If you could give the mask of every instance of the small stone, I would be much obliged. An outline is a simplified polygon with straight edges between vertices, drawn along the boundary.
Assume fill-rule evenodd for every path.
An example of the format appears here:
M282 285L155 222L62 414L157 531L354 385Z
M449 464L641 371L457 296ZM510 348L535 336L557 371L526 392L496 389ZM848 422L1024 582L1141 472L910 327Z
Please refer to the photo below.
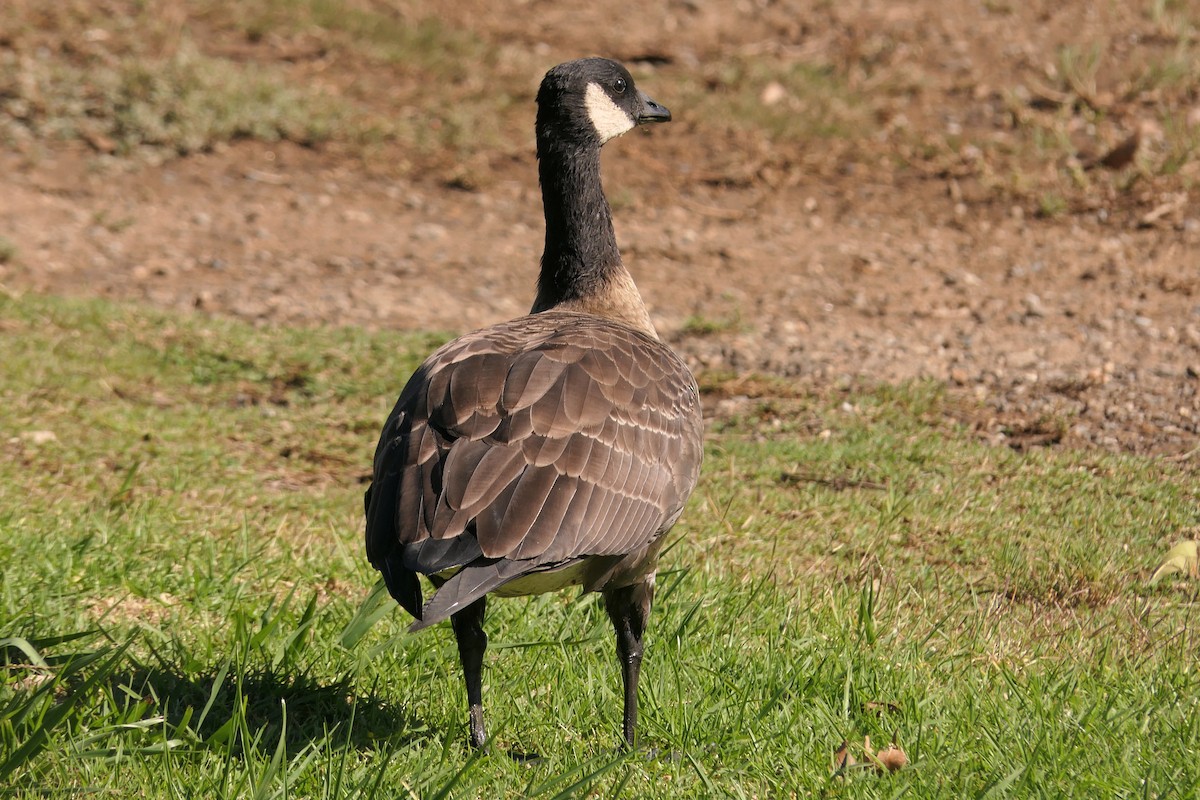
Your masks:
M412 230L412 238L425 241L431 241L443 239L447 234L447 229L443 226L439 224L431 222L417 224Z
M783 85L776 81L772 81L765 86L760 97L762 103L769 106L777 104L787 97L787 90Z
M347 209L342 212L343 220L347 222L365 224L372 222L372 217L370 213L357 209Z
M1040 359L1036 351L1030 349L1009 353L1006 358L1006 362L1007 366L1013 369L1022 371L1030 369L1034 367L1039 363Z
M739 417L747 413L751 406L751 399L747 396L740 395L722 399L716 404L715 411L715 416L720 419L726 419Z

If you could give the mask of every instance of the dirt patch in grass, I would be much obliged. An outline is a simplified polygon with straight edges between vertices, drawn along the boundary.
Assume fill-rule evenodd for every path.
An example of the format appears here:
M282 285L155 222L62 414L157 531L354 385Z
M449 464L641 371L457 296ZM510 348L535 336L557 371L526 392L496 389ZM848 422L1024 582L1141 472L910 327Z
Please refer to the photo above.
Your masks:
M610 145L604 169L623 251L664 335L704 371L772 374L811 388L931 377L968 402L945 404L988 439L1018 447L1090 445L1188 458L1196 444L1200 375L1200 286L1197 281L1200 116L1197 15L1193 4L986 3L949 10L944 3L649 4L632 27L621 9L574 3L522 7L276 0L253 13L225 0L165 3L153 12L112 0L105 3L9 4L0 27L0 175L0 281L6 289L99 295L273 322L462 331L525 312L532 296L542 233L532 142L533 95L541 72L561 59L598 52L626 59L645 88L675 112L673 124ZM126 91L140 74L158 102L137 107ZM201 137L188 127L212 108L225 109Z

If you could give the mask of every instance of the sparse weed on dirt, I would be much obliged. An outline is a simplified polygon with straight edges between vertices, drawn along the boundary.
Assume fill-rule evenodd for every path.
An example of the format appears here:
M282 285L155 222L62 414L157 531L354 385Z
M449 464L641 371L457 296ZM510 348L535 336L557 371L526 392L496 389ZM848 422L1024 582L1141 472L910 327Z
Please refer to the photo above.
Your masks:
M259 5L207 0L169 4L166 9L122 2L109 14L88 4L68 3L53 9L21 4L0 9L0 29L11 32L0 46L0 141L26 146L32 141L82 141L101 154L173 156L205 151L245 138L268 142L285 140L308 146L331 142L352 153L378 155L380 146L399 144L406 157L398 162L402 170L412 154L447 163L447 179L470 185L485 179L479 155L503 147L515 95L479 81L478 71L494 62L494 46L465 31L448 28L432 13L414 20L395 11L337 0L277 0ZM364 71L387 73L387 82L403 81L439 89L397 107L380 108L376 86L323 78L322 69L308 63L326 52L362 63ZM303 57L297 57L287 41L300 40Z
M352 113L332 97L288 87L260 67L210 58L186 48L163 60L123 59L111 66L77 66L55 60L21 59L8 55L8 85L0 88L0 111L7 120L7 137L17 140L34 137L84 140L99 152L129 155L142 147L179 155L211 149L214 145L248 137L269 142L284 139L307 145L330 138L334 129L345 125Z
M728 59L710 68L703 85L688 87L683 96L684 104L712 124L726 124L736 128L760 131L773 140L803 141L813 139L856 138L864 134L863 126L868 122L863 97L851 89L847 81L830 66L760 58Z
M388 614L353 651L339 646L339 635L375 578L360 551L361 494L377 429L404 377L439 339L336 330L253 329L236 323L110 305L26 296L0 299L3 453L0 463L0 645L0 771L12 796L83 790L156 797L705 796L1038 796L1200 790L1197 678L1188 666L1196 645L1188 615L1198 587L1184 576L1149 586L1148 573L1179 530L1196 526L1197 494L1191 476L1150 460L1082 452L1019 452L979 444L956 423L944 390L929 384L816 394L784 393L758 413L729 419L709 436L705 476L664 559L643 684L643 741L654 757L618 755L619 691L608 622L592 598L559 594L493 604L485 685L496 750L480 757L464 747L461 679L449 631L407 637L401 613ZM864 739L900 746L909 762L894 774L831 767L839 742ZM743 378L706 378L708 393L750 392ZM522 766L502 752L539 752L542 762Z
M159 7L117 0L104 9L78 0L59 4L14 3L0 10L0 135L13 142L44 136L82 139L101 152L135 153L140 146L187 153L239 138L284 139L310 144L328 141L402 171L428 172L461 189L487 185L507 156L526 146L531 79L547 66L545 56L469 25L447 23L434 5L398 6L366 0L279 0L250 4L221 0L176 0ZM986 83L957 78L947 87L945 65L933 54L945 49L875 17L825 40L798 35L787 25L768 41L697 60L648 53L676 105L714 151L739 153L738 163L712 165L698 173L705 182L790 184L804 172L883 166L917 180L932 174L979 182L978 200L1016 204L1032 215L1047 194L1062 195L1067 214L1155 208L1164 193L1191 191L1197 179L1195 97L1200 41L1189 7L1154 1L1139 11L1104 11L1115 16L1110 28L1075 36L1058 33L1028 57L997 51L977 55L997 63ZM1083 170L1135 132L1142 133L1129 168ZM984 14L1001 20L1016 16L1014 7L992 3ZM970 53L969 42L956 42L956 52Z
M316 30L343 35L345 47L366 48L367 55L405 69L426 71L451 83L469 79L474 71L487 65L492 55L491 47L469 32L450 28L433 14L415 20L396 9L379 5L347 3L342 0L271 0L251 6L226 0L207 0L209 15L236 18L250 41L256 42L271 34Z

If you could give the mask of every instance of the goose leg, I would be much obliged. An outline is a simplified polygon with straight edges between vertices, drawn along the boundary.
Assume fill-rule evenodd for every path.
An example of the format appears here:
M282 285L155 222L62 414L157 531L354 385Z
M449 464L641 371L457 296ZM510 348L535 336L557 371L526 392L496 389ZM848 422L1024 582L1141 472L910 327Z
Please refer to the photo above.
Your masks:
M469 728L470 744L475 748L482 748L486 742L486 738L481 692L483 658L487 647L487 636L483 628L486 605L486 595L450 617L457 641L464 677L469 708Z
M643 652L643 637L653 598L654 583L652 577L642 583L604 591L606 609L615 629L618 660L621 664L624 694L623 732L626 746L632 749L635 743L635 731L637 720L637 691Z

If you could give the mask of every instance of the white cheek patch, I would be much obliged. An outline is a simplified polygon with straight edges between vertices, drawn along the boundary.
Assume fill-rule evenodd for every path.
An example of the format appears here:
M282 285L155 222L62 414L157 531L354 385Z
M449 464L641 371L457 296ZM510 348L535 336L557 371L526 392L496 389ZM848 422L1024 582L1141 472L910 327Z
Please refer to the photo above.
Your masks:
M635 126L635 122L626 111L617 106L604 90L597 83L588 83L585 96L585 104L589 118L602 144L603 143L630 130Z

